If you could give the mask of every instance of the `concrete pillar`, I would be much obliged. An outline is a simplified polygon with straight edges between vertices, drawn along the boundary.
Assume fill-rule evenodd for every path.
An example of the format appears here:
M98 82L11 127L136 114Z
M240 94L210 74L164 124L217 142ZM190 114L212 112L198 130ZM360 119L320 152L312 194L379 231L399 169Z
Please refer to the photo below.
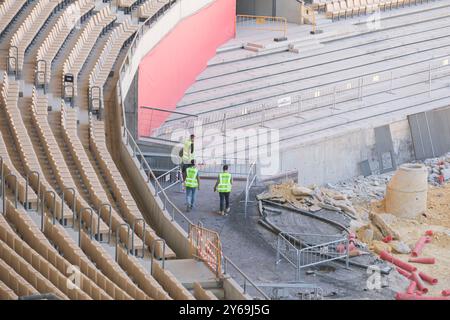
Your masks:
M414 219L426 211L427 207L428 173L427 168L422 164L415 164L409 163L401 165L387 186L386 192L385 205L386 212L390 213L399 217L404 218Z

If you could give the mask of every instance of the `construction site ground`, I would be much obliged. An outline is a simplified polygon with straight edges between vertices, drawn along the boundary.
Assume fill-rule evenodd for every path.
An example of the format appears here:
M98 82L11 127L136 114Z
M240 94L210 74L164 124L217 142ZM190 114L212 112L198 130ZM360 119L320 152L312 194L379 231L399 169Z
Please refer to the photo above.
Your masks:
M252 201L248 206L247 218L244 213L244 197L245 181L235 181L231 198L231 211L228 216L222 217L217 214L219 201L217 193L213 193L214 180L203 179L201 183L201 189L197 196L197 204L191 212L186 212L186 216L194 223L200 222L206 227L219 233L224 254L228 257L257 284L268 284L279 285L285 283L296 283L296 272L293 266L283 260L275 266L276 254L276 235L266 229L258 223L260 216L255 200L257 195L268 189L266 185L260 184L251 189L250 197ZM367 280L372 273L366 269L351 266L348 270L343 263L332 262L305 269L300 276L300 283L308 284L320 288L323 293L323 299L393 299L396 291L401 290L409 283L395 272L381 277L383 286L380 290L376 289L371 290L367 288ZM283 296L280 292L278 297L286 299L301 299L303 294L314 291L312 289L286 289ZM185 194L176 186L169 190L171 196L177 206L185 211ZM243 278L229 265L227 271L243 286ZM258 298L258 293L247 283L246 287L250 294ZM271 295L272 291L270 287L263 289L267 294ZM286 211L287 222L292 213ZM314 220L308 223L315 224Z

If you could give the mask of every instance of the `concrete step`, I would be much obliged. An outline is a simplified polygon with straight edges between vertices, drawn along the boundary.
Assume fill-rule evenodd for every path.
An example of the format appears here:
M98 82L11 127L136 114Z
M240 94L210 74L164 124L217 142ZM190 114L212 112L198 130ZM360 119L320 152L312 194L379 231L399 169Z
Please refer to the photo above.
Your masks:
M199 282L204 289L220 289L222 286L221 282L216 278L214 273L208 268L204 262L193 259L177 259L173 260L165 260L165 269L169 270L187 289L192 289L195 282Z

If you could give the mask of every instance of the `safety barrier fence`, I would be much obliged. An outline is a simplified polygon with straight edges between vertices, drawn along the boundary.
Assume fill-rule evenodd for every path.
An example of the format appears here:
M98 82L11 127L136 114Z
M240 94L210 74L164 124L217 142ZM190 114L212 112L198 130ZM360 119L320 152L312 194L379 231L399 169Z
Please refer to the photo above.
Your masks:
M252 30L271 31L280 32L284 38L287 34L287 18L283 17L263 16L251 15L236 15L236 29L243 30L248 29Z
M439 58L435 57L430 61L422 61L390 70L369 74L359 77L337 82L329 85L319 86L301 90L282 97L274 98L271 102L258 105L237 107L232 109L212 111L203 113L196 119L197 125L201 124L203 130L216 127L239 128L256 124L262 126L269 120L289 116L301 118L304 112L321 108L329 108L332 112L337 109L339 104L350 102L361 102L364 97L384 93L394 94L396 90L422 83L428 85L431 96L434 83L450 75L450 56L445 55ZM163 137L171 134L178 124L168 121L163 125L161 130L155 130L156 137ZM194 122L184 122L185 129L191 131L194 127Z
M222 273L222 252L220 239L218 233L210 230L198 225L189 225L189 237L194 256L204 261L207 265L216 275L218 278Z
M315 234L293 233L282 232L278 234L276 248L276 264L280 263L282 257L296 269L296 280L299 281L301 277L301 273L302 269L321 264L328 263L335 260L344 260L348 269L349 261L349 238L345 235L331 235Z

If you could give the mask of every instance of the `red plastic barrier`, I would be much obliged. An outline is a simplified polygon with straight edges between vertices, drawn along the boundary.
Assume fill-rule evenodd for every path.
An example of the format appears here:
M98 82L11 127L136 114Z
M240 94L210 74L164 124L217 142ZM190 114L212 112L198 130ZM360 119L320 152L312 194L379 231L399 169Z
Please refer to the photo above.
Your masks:
M450 296L450 289L445 289L447 290L444 290L440 293L444 296Z
M435 258L431 257L422 257L418 258L410 258L408 261L410 262L426 264L435 264Z
M438 283L438 279L432 277L422 272L419 272L419 274L420 278L421 278L425 281L433 285Z
M427 230L425 233L425 235L430 236L434 235L433 234L433 231L431 230Z
M417 287L417 283L415 281L411 281L406 291L409 294L414 294L416 287Z
M424 293L427 293L428 291L428 289L424 286L423 282L419 276L416 272L412 272L411 276L411 280L416 282L417 286L418 289Z
M399 292L396 295L396 300L450 300L450 298L449 297L439 296L422 296L411 294Z
M417 257L421 252L425 244L431 241L431 239L430 238L426 236L422 236L416 243L414 250L412 251L412 255L413 257Z
M416 271L417 269L416 267L410 264L399 259L394 257L387 252L386 251L382 251L380 254L380 258L386 261L390 262L403 269L407 271L412 272Z
M411 275L411 273L398 267L396 268L399 273L409 279L410 279Z

